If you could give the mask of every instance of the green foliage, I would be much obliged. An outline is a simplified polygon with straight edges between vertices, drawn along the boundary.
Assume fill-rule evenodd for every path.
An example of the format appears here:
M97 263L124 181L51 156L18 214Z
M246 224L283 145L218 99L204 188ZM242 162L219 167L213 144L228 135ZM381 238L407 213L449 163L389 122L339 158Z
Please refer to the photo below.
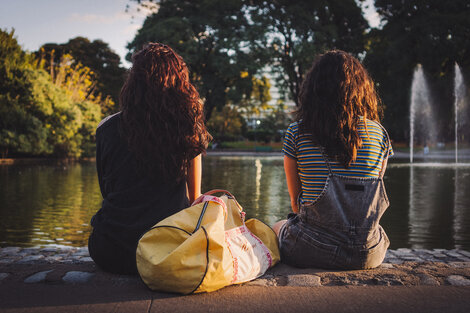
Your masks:
M251 23L246 13L246 6L252 1L242 0L216 1L212 0L192 1L172 0L160 1L158 11L148 17L134 39L128 46L130 54L149 42L161 42L169 45L182 55L189 67L194 82L205 102L206 119L210 119L214 107L220 110L228 103L237 103L241 98L241 93L250 93L252 88L252 77L265 65L264 54L260 53L258 41L263 38L263 33L251 27ZM248 73L247 77L241 74Z
M49 43L42 46L40 50L35 53L46 70L50 71L52 62L56 64L62 61L65 56L70 55L72 58L72 65L76 65L81 64L90 70L88 74L95 83L91 92L95 94L100 94L105 98L109 96L111 101L106 102L107 106L103 107L102 111L106 114L118 111L117 105L119 98L119 94L125 78L126 70L120 66L120 57L110 48L108 44L100 40L91 41L83 37L76 37L63 44Z
M93 141L93 133L101 117L100 103L102 100L98 97L91 97L87 90L93 82L87 81L90 70L80 65L73 67L66 65L72 62L64 62L57 64L57 74L54 80L44 69L36 67L37 60L23 51L13 36L13 32L0 31L0 74L2 78L0 82L0 135L0 150L3 158L9 154L14 156L23 155L36 155L66 157L78 157L91 154L90 145Z
M247 132L247 138L251 140L269 142L280 142L284 136L284 132L292 121L291 117L285 111L284 105L280 103L277 108L272 109L269 115L262 119L260 125L256 128Z
M378 90L386 107L384 124L390 131L392 138L402 141L408 139L409 129L408 115L410 102L410 93L413 71L417 64L421 64L427 76L432 94L434 109L438 118L437 133L441 136L439 140L443 141L450 140L453 135L453 88L454 66L456 61L461 67L465 78L470 78L470 41L468 40L470 32L470 3L465 0L442 1L436 0L415 0L411 1L391 0L376 0L375 5L384 23L383 29L373 29L368 36L367 51L365 62L378 86Z
M297 104L299 92L304 75L310 67L316 55L331 49L341 49L357 55L364 51L364 35L368 25L362 14L361 9L355 0L329 0L315 1L307 0L293 1L285 0L269 1L260 0L253 1L253 5L248 8L251 18L258 29L264 29L267 37L267 45L264 50L277 77L277 81L282 93L288 92L289 97Z
M231 141L238 140L243 134L246 128L246 124L243 118L238 111L236 107L225 106L221 111L215 110L212 115L212 118L207 122L207 126L209 131L213 137L215 142L226 141Z

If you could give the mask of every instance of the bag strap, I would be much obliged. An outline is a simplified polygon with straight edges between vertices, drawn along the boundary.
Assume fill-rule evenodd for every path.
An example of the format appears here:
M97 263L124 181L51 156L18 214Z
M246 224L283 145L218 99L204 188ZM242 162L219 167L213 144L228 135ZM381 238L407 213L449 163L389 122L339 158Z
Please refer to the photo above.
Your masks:
M193 234L200 228L202 221L203 218L206 211L207 207L209 203L209 201L206 201L204 204L203 209L202 207L201 213L198 220L197 224L195 228L192 232L191 234Z

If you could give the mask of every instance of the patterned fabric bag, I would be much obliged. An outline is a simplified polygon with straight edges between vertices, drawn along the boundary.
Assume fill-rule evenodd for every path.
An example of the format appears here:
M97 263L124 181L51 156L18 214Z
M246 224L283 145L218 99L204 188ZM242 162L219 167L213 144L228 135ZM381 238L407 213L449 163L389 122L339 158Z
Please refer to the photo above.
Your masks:
M136 254L137 268L142 279L149 288L154 290L187 294L213 291L231 284L243 283L254 279L264 274L266 270L276 264L280 259L277 237L271 228L257 219L251 219L245 222L245 213L232 194L224 190L214 190L204 194L195 201L192 206L181 211L159 222L143 235L138 244ZM225 193L220 198L212 195L218 192Z

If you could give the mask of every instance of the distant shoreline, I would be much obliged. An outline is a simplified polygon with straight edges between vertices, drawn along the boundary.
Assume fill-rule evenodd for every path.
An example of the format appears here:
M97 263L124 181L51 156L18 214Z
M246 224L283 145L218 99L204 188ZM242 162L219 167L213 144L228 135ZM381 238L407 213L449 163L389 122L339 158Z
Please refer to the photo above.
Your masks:
M69 164L79 162L94 162L97 160L94 157L90 158L82 158L78 159L72 158L58 158L36 157L25 157L23 158L0 158L0 165L26 165L35 164L42 165ZM227 149L218 149L210 150L210 149L206 151L206 156L210 157L215 156L241 157L245 156L266 157L282 157L283 153L280 151L262 151ZM422 152L415 153L414 158L415 162L419 163L431 161L441 161L454 162L454 155L452 151L441 151L439 152L433 152L425 156ZM409 152L395 151L391 160L409 160ZM459 161L470 162L470 151L466 149L459 153Z

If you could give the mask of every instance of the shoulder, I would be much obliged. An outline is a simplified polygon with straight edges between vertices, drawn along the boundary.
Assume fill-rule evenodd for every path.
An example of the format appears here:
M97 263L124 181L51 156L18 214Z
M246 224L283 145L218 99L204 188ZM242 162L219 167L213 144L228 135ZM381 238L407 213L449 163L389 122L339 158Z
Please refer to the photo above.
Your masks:
M368 133L369 132L375 133L378 135L385 136L383 137L388 137L387 131L385 129L380 123L367 119L366 120L366 124ZM361 128L363 127L361 124ZM362 121L362 118L361 119Z
M297 134L299 129L299 126L300 122L298 121L294 121L296 122L293 122L288 126L287 131L288 132L292 134Z
M117 113L110 115L104 118L98 125L96 131L96 133L100 132L112 125L118 123L119 119L120 121L121 112L117 112Z

